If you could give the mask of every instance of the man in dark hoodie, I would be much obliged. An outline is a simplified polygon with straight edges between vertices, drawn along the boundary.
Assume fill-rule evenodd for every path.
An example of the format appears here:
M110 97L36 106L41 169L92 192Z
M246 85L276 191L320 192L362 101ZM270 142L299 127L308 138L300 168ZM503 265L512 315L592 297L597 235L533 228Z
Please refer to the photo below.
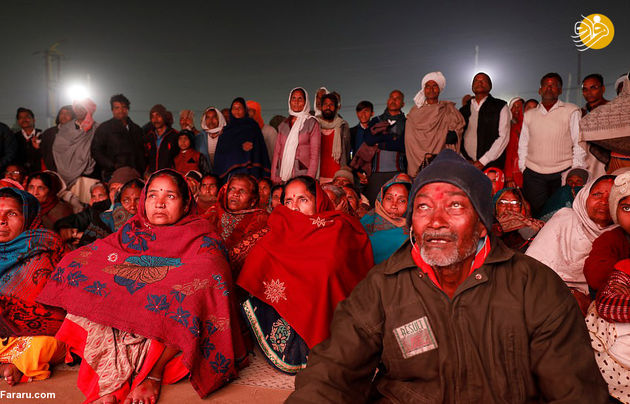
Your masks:
M173 120L172 112L166 110L164 106L160 104L155 104L150 111L150 115L151 125L145 135L145 150L146 168L145 172L149 174L164 168L174 168L174 158L179 153L178 138L178 132L172 128Z

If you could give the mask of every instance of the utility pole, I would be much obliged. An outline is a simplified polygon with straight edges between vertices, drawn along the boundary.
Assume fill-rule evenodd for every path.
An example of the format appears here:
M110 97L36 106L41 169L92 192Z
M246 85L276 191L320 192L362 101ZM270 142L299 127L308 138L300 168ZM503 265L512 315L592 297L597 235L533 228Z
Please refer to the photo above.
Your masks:
M59 96L58 92L60 83L61 73L61 59L63 58L63 54L58 50L59 44L64 41L55 42L55 43L45 50L36 52L34 54L44 53L45 71L45 77L47 93L46 107L47 121L48 126L52 126L57 114L59 101Z

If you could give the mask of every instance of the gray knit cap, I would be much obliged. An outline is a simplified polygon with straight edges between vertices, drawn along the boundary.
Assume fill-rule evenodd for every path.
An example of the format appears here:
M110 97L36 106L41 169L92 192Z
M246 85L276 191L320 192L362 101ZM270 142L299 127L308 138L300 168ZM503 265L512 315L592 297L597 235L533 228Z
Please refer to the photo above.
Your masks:
M455 152L449 149L445 149L425 168L417 175L413 183L410 194L409 203L412 204L418 191L425 185L430 183L441 182L449 183L461 189L467 195L485 227L490 232L494 219L492 197L492 183L488 177L481 171ZM407 216L407 223L410 227L413 209L409 209Z

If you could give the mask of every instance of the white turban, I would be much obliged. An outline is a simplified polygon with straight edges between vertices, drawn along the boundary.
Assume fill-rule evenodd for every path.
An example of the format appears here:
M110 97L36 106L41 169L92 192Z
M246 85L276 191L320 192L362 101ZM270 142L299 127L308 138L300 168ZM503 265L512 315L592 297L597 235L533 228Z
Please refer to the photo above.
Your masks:
M441 72L437 71L438 72L433 72L426 74L423 78L421 82L421 87L419 91L414 98L414 101L417 107L421 107L425 103L426 99L424 94L424 90L425 84L429 81L435 81L438 85L441 93L446 85L446 81L444 76Z

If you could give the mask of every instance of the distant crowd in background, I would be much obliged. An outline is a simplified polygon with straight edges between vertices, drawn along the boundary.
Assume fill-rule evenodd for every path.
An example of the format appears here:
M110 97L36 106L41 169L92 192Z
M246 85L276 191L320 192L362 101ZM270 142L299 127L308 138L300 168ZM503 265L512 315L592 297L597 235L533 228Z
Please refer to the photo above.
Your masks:
M465 95L460 105L439 99L447 80L440 71L425 74L405 116L405 94L393 89L381 114L368 99L356 103L357 126L351 127L340 114L341 94L321 86L312 99L304 87L288 91L287 116L275 116L266 124L259 102L236 97L229 107L209 106L197 120L192 110L182 110L177 117L162 104L152 106L146 123L134 123L129 116L131 101L121 93L110 97L111 119L98 124L93 117L98 106L88 98L60 108L54 127L38 130L34 113L26 106L16 109L16 132L0 122L0 303L1 315L0 376L10 385L23 381L48 378L52 364L81 361L78 385L89 401L147 403L157 401L161 384L175 382L187 375L202 397L231 380L248 361L248 352L258 348L274 368L287 374L299 374L295 401L319 396L339 373L338 390L355 391L354 378L373 376L375 367L361 375L343 372L361 361L336 350L335 327L357 343L356 356L370 335L354 334L332 317L352 312L352 302L335 312L376 263L393 271L396 254L406 247L420 269L445 266L414 254L413 244L446 245L461 239L414 232L416 211L429 211L446 191L424 194L431 182L449 183L464 191L483 225L466 257L482 257L469 275L491 254L500 252L494 240L551 268L566 284L585 318L592 342L590 362L597 363L612 397L623 402L630 400L630 352L624 339L630 335L630 151L630 77L622 74L614 84L615 99L605 100L604 77L591 73L582 80L583 107L560 100L564 80L555 72L540 78L539 99L495 99L491 77L482 71L472 78L472 95ZM428 343L419 347L396 333L404 357L435 348ZM384 377L407 378L402 364L389 368ZM491 195L478 197L472 184L484 184L491 181ZM430 278L452 298L451 292L436 274ZM309 390L311 380L320 380L319 393ZM339 368L329 364L327 354L339 358ZM548 394L560 384L550 383L540 394ZM423 341L442 330L428 329ZM432 203L416 203L428 194ZM515 380L506 374L506 387ZM381 347L383 357L392 353Z

